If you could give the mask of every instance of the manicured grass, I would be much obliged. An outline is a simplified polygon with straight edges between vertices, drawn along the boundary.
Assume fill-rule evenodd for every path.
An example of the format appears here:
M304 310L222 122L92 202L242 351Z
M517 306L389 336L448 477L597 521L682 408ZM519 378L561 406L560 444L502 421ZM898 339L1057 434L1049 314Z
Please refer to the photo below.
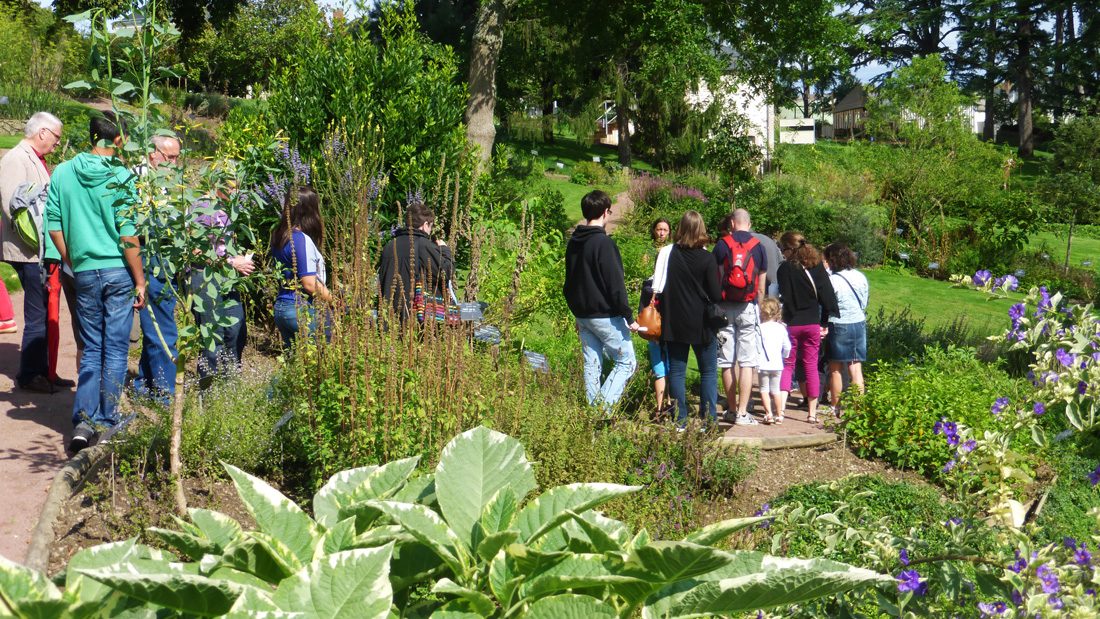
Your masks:
M1042 231L1032 236L1029 240L1028 248L1035 251L1044 250L1049 253L1052 261L1060 265L1064 263L1066 247L1066 232L1064 227L1062 231ZM1092 261L1092 269L1100 269L1100 239L1075 233L1073 237L1070 252L1070 265L1081 267L1084 261Z
M16 135L0 135L0 149L9 149L14 147L22 140L22 136Z
M954 288L950 283L923 278L889 269L869 269L864 272L870 282L871 296L868 313L872 316L878 313L879 308L883 308L887 314L908 308L914 318L923 318L927 329L948 325L961 317L969 327L979 334L993 334L1007 327L1007 312L1012 303L1023 298L1022 294L1013 295L1013 299L991 299L986 293L970 289Z
M16 292L21 290L21 286L17 276L11 266L4 262L0 262L0 277L9 292Z
M545 182L563 195L563 203L566 214L571 221L578 221L582 218L580 203L583 196L595 189L603 190L614 198L616 194L626 190L626 186L622 184L610 185L579 185L571 182L567 179L547 176Z

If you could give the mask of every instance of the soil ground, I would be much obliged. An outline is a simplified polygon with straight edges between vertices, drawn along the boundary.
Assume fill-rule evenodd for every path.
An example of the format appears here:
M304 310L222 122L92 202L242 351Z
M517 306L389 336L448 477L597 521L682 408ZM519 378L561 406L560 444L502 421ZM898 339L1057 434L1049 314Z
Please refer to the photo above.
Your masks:
M0 555L17 562L24 562L30 538L53 477L66 461L65 441L72 427L71 418L74 390L61 390L52 394L42 394L19 390L15 386L15 376L18 370L23 329L23 293L11 294L19 331L0 335L0 449L0 537ZM75 381L77 354L67 306L62 301L58 375Z

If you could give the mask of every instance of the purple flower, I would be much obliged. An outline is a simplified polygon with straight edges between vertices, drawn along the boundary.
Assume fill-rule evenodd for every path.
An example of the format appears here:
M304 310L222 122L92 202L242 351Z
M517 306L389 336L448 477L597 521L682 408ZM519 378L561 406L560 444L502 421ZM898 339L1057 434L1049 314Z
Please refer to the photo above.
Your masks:
M1092 588L1089 588L1084 592L1088 595L1092 596L1096 596L1096 590Z
M1014 304L1009 308L1008 313L1009 318L1013 321L1014 326L1023 318L1026 312L1026 306L1023 302Z
M1064 367L1070 367L1075 364L1076 356L1062 348L1058 348L1055 353L1055 356L1059 363Z
M1018 607L1023 604L1023 598L1022 593L1018 590L1014 589L1011 593L1010 597L1014 605Z
M1014 274L1008 274L1003 277L1000 285L995 287L1003 288L1008 291L1015 292L1019 287L1019 280Z
M1063 537L1063 545L1068 549L1075 550L1077 547L1077 542L1074 538L1070 537Z
M1060 610L1064 607L1064 603L1060 597L1052 596L1048 598L1048 603L1052 608L1056 610Z
M995 401L991 408L992 414L997 415L1001 413L1008 405L1010 402L1009 398L1005 397L998 397Z
M406 204L423 203L424 200L422 188L418 188L414 190L410 190L406 192Z
M919 573L915 570L907 570L902 572L897 576L898 586L898 591L903 593L907 592L911 592L918 596L923 596L927 591L927 582L921 579Z
M1087 549L1085 544L1082 544L1076 551L1074 555L1074 559L1077 564L1083 567L1090 567L1092 558L1091 554Z
M959 442L959 438L957 432L957 424L954 422L947 421L946 417L941 417L941 419L934 424L934 434L943 434L945 437L949 446L956 446Z
M368 189L367 197L369 201L376 200L381 191L382 184L385 178L385 177L380 171L377 175L371 178Z
M1040 294L1040 298L1037 309L1035 313L1036 317L1042 316L1053 307L1050 294L1045 286L1040 286L1039 292Z
M1028 567L1028 561L1022 556L1017 549L1015 552L1016 561L1007 568L1015 573L1019 573Z
M753 515L757 517L765 515L770 511L770 503L764 503ZM775 519L768 519L757 524L757 527L763 529L768 529Z
M1094 470L1087 475L1088 479L1093 487L1100 483L1100 466L1097 466Z
M957 463L955 459L950 459L942 468L942 472L947 473L951 472L955 467Z
M1001 601L997 601L995 602L982 602L978 604L978 608L983 617L990 617L1002 615L1007 611L1007 606L1005 602Z
M963 443L960 449L962 453L969 453L973 451L976 447L976 441L973 439L969 439Z
M908 566L910 562L908 553L907 549L903 548L899 551L899 559L900 563L904 566Z
M973 285L977 287L981 287L985 285L992 277L992 273L988 270L978 270L972 277L972 281Z
M1042 591L1049 595L1058 593L1060 589L1060 583L1055 571L1046 564L1037 567L1036 575L1042 582Z
M1088 388L1088 383L1082 380L1078 382L1077 389L1077 395L1083 395L1087 392Z
M1045 414L1046 410L1045 404L1041 402L1036 402L1033 407L1033 411L1035 415L1040 416Z
M962 524L962 519L958 517L953 517L944 522L944 527L950 527L951 525L958 526Z

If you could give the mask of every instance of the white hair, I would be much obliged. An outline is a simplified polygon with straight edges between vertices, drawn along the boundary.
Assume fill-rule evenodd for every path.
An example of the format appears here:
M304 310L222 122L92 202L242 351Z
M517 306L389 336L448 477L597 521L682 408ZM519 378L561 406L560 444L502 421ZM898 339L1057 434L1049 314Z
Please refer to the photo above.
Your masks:
M43 128L54 129L58 129L58 134L63 125L61 120L49 112L41 111L32 115L26 123L24 136L28 138L32 137Z
M154 135L151 139L153 146L158 149L161 149L167 146L169 141L174 141L178 145L182 145L180 140L176 136Z

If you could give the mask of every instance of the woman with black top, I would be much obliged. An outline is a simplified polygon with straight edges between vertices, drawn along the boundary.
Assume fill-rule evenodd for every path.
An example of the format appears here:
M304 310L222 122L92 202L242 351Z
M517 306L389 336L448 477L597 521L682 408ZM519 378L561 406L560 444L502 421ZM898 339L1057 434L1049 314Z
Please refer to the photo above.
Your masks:
M676 401L678 409L677 423L681 430L687 423L686 376L689 351L694 350L701 378L700 416L710 423L717 422L717 341L714 331L706 325L707 306L721 299L717 265L712 255L704 246L710 241L702 217L697 211L687 211L682 217L677 228L668 262L667 274L660 305L662 321L662 341L667 347L669 361L668 384L670 394Z
M779 266L777 277L782 303L782 315L787 327L791 345L791 353L785 361L781 382L781 390L789 396L795 368L796 360L800 360L805 376L806 395L808 399L809 423L817 423L817 405L820 394L820 382L818 363L821 344L828 332L829 318L839 316L836 295L820 253L814 246L810 245L800 233L788 231L780 238L779 245L785 261Z

